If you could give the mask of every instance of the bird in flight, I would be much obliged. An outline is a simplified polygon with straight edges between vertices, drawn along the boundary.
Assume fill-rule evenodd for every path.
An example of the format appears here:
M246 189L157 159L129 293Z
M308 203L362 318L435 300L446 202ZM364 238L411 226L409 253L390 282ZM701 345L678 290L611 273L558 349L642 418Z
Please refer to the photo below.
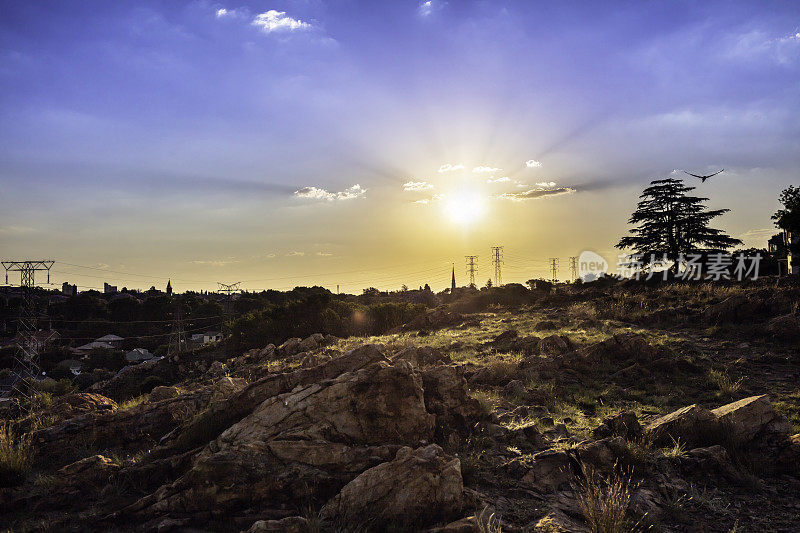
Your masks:
M702 182L704 182L711 177L712 177L724 171L724 169L721 169L721 170L712 174L706 175L699 175L690 173L684 170L685 173L691 176L701 179Z

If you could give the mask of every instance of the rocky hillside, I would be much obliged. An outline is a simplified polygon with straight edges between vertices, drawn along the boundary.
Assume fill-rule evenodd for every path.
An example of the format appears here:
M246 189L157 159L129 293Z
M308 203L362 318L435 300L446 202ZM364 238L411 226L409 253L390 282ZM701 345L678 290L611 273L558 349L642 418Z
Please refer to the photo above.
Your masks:
M232 358L183 356L135 367L83 392L66 394L28 416L9 415L1 449L0 524L14 531L247 531L251 532L384 531L470 532L475 531L797 531L800 526L800 403L797 311L772 294L772 301L729 295L694 311L697 320L624 322L613 307L568 301L466 314L440 308L393 334L378 337L339 339L318 334L256 349ZM170 384L138 396L138 382L153 373ZM23 470L7 460L13 450L29 452L32 462Z

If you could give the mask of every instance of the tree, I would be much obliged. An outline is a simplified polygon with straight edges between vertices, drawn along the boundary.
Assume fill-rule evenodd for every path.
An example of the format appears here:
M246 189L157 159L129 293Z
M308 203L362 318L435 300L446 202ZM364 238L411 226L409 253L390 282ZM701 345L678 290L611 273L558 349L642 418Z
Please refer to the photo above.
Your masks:
M790 186L781 192L779 199L784 208L777 211L771 217L775 222L776 227L794 233L800 234L800 187Z
M673 263L671 269L677 273L678 261L682 254L720 252L741 243L739 239L732 238L721 230L709 227L709 221L729 211L728 209L709 210L703 204L708 198L687 195L694 187L686 186L682 180L669 178L654 181L642 192L637 208L628 222L637 226L630 230L631 235L621 238L616 247L620 249L630 248L634 254L643 256L644 261L652 255L659 260L664 256Z

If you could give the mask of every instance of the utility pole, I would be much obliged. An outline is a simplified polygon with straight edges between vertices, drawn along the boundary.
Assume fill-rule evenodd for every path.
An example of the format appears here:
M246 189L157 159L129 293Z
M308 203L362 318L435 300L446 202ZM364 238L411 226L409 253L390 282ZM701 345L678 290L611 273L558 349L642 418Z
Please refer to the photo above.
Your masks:
M558 281L558 271L559 259L557 258L550 258L552 274L552 280L550 280L554 283Z
M22 301L18 313L15 342L14 367L12 371L14 379L10 389L20 398L25 399L24 406L27 411L34 408L32 399L37 393L32 381L39 379L42 373L39 363L38 344L36 337L38 316L34 292L36 271L47 271L49 284L49 273L54 261L50 260L35 260L33 261L3 261L2 264L6 272L6 284L8 284L8 271L19 271L21 278Z
M466 270L469 276L469 283L470 287L475 287L475 274L477 271L477 260L478 256L474 255L465 256L466 260Z
M226 294L224 305L223 339L229 328L229 324L232 314L232 294L240 291L239 286L242 282L237 282L229 284L218 282L219 287L218 292Z
M498 287L502 284L501 266L503 263L502 255L503 253L503 246L494 246L491 248L493 257L492 258L492 262L494 266L495 274L495 286Z
M570 262L571 276L571 280L574 281L578 279L578 268L577 263L578 257L574 256L573 256L569 258Z

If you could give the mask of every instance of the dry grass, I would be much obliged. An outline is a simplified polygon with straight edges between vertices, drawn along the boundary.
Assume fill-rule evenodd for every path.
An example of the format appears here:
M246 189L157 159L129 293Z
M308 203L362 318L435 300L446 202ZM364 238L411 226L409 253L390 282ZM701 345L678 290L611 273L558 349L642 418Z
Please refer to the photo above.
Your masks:
M480 533L502 533L502 528L499 520L493 512L492 514L487 506L477 515L476 519L477 531Z
M709 381L715 385L723 395L730 396L736 393L741 389L743 382L743 378L734 381L726 371L714 370L710 370L708 374Z
M578 486L576 492L579 505L582 513L592 533L620 533L625 531L627 509L631 498L631 493L634 487L629 476L613 474L608 478L603 478L593 470L587 469L587 474L582 482Z
M33 450L29 434L17 435L8 424L3 424L0 428L0 486L14 486L22 484L25 480L31 468L33 457Z

